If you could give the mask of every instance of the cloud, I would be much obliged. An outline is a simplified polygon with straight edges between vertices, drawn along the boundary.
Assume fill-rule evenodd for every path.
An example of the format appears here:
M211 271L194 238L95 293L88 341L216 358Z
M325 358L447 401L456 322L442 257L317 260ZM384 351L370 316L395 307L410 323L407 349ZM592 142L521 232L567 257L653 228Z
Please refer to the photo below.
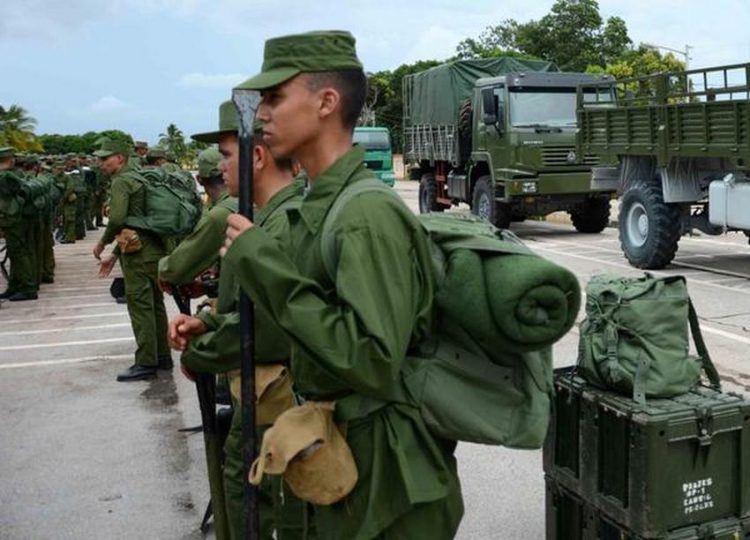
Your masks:
M249 77L240 73L218 74L209 74L194 72L182 75L177 82L178 86L186 88L211 88L230 89Z
M411 63L420 60L442 60L450 57L455 54L458 43L466 37L456 32L441 26L433 25L428 28L419 34L416 40L404 57L401 62L404 63Z
M99 113L106 112L121 111L127 109L132 109L134 106L119 99L113 96L104 96L89 106L89 111Z

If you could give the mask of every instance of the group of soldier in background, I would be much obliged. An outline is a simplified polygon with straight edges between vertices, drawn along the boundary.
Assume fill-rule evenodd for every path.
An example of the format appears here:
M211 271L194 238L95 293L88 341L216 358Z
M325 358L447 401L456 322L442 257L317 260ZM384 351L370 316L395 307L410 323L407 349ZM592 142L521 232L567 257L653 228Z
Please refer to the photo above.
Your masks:
M17 154L12 147L0 148L0 234L5 237L5 253L1 254L2 270L8 283L6 290L0 293L0 299L19 301L38 299L39 285L54 282L55 259L53 247L56 241L61 244L71 244L84 239L87 233L103 226L109 194L110 178L101 171L98 158L90 155L71 153L60 155ZM173 156L161 147L148 148L146 142L136 142L131 158L135 166L158 166L168 170L180 170Z

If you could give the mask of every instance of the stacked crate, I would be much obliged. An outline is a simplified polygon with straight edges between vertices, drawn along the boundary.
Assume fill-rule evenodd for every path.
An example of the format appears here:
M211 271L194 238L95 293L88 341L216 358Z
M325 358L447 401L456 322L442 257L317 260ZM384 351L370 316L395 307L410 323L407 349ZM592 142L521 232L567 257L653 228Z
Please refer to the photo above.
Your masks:
M573 367L556 372L554 412L544 450L544 465L547 481L547 540L695 539L706 540L750 540L750 402L737 395L700 387L686 394L668 399L652 399L639 403L620 395L593 387L577 376Z

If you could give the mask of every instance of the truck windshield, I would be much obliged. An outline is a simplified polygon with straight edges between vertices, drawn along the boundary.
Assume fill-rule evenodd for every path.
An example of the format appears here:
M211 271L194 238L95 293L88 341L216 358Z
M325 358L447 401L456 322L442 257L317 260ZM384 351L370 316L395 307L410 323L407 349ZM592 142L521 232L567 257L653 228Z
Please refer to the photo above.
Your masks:
M576 125L576 88L532 87L530 88L510 88L509 97L511 126L520 128L527 127L572 127ZM596 101L596 89L587 89L584 94L584 101ZM611 101L610 90L606 89L603 94L600 89L599 103Z
M353 140L354 142L359 144L367 150L386 150L390 149L390 138L388 132L382 131L361 131L355 129Z

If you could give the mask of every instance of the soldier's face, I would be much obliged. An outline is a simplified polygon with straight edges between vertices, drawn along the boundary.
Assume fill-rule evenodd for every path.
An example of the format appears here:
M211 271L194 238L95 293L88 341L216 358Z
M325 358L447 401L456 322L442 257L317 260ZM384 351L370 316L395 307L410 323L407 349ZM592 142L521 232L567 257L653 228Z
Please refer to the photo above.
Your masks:
M278 159L295 157L297 153L314 139L318 132L320 121L321 100L320 93L310 89L303 74L295 77L276 87L263 91L262 100L257 113L257 118L264 122L263 139L273 156Z
M14 158L6 158L4 159L0 159L0 170L7 170L13 167L14 163Z
M121 155L117 154L113 154L101 160L101 168L104 174L110 176L117 172L121 168L124 163L124 159Z
M222 155L222 159L219 163L219 170L226 185L228 193L232 196L237 197L239 193L239 144L238 137L233 134L226 134L221 136L219 143L219 151Z

